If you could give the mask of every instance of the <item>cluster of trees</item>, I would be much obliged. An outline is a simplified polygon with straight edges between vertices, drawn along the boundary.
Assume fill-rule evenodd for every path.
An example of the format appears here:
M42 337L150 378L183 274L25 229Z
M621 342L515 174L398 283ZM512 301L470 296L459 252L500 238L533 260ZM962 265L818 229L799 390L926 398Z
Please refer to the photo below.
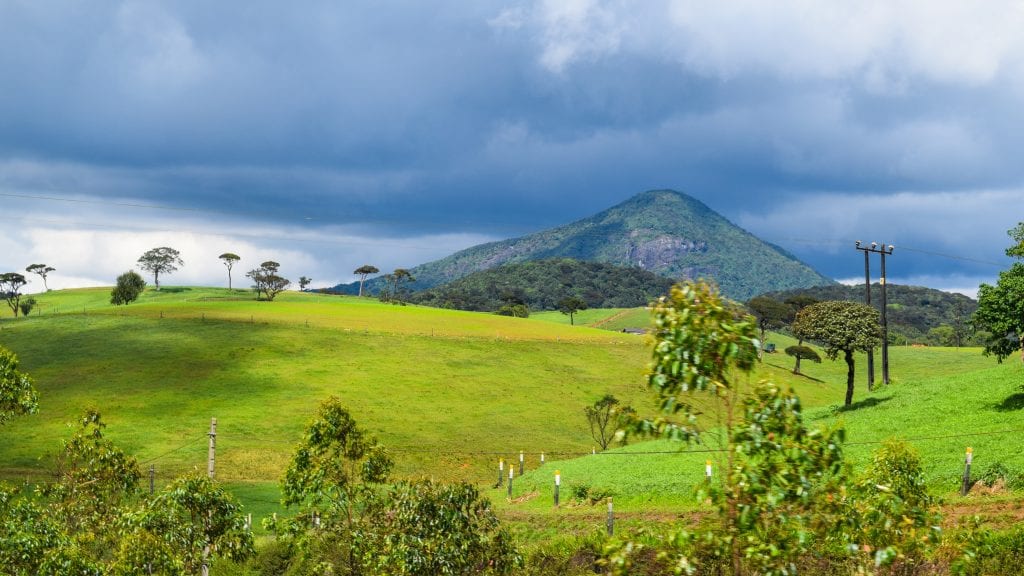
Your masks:
M393 464L384 448L357 423L336 397L325 400L298 446L281 483L284 505L296 508L293 516L276 518L267 523L283 548L287 573L348 574L404 574L408 575L509 574L523 564L508 532L502 529L488 501L470 483L444 484L428 480L391 482L389 475Z
M0 273L0 293L16 318L20 314L27 317L37 304L36 298L29 296L24 296L22 289L31 282L23 274L15 272ZM47 284L47 276L56 269L45 264L32 264L25 268L26 272L40 276L43 281L45 290L49 291Z
M412 302L430 306L475 311L482 311L521 316L523 311L558 310L563 299L572 296L584 301L587 307L596 308L645 306L655 297L668 291L674 281L637 268L568 259L550 259L510 264L474 273L444 285L416 293L411 298Z

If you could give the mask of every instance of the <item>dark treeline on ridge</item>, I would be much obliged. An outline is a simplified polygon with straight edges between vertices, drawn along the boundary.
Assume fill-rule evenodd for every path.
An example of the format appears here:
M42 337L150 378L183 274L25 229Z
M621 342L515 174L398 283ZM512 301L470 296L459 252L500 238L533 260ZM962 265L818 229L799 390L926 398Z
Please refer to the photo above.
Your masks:
M976 344L983 335L974 334L970 325L970 319L977 307L977 301L965 295L918 286L887 284L886 296L887 302L887 318L891 340L895 343L925 343L935 345L957 345L956 339L959 334L961 345ZM865 289L863 284L850 286L836 284L769 293L763 295L781 302L798 295L811 297L821 301L844 301L865 302ZM871 286L871 303L877 310L881 304L881 286L876 283Z
M518 263L478 272L444 285L413 294L409 300L417 304L473 311L498 311L502 306L523 304L533 311L558 309L560 301L569 296L577 296L583 299L589 308L608 308L646 306L653 299L666 293L673 284L672 280L640 269L593 262L583 262L571 259L554 259Z

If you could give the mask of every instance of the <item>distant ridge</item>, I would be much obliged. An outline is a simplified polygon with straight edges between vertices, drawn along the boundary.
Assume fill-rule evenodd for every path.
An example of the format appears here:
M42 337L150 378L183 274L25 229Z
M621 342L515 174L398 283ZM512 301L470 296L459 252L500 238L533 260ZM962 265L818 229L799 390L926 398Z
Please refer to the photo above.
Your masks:
M725 295L740 301L765 292L834 284L832 280L820 274L784 250L761 240L735 225L696 199L674 190L652 190L637 195L624 202L592 216L562 226L516 238L474 246L438 260L410 269L417 280L412 289L422 290L443 284L479 271L510 263L557 258L565 258L635 267L675 279L709 278L716 281ZM337 291L355 294L358 290L358 283L335 286ZM381 279L366 282L372 293L380 289Z

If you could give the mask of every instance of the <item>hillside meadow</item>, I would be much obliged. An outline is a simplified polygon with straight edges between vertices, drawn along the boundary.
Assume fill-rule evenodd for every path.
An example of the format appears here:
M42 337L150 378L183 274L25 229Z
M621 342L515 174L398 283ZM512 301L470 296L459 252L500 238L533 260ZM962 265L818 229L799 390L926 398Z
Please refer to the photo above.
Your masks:
M277 482L306 423L324 397L339 395L362 426L374 432L393 454L398 476L470 480L487 486L497 479L496 461L525 451L527 475L516 479L513 501L506 503L504 489L489 492L508 517L549 515L553 469L563 470L566 503L574 489L614 495L625 512L676 514L695 508L691 491L711 453L678 454L680 446L650 440L590 456L594 446L581 408L609 392L648 416L654 412L653 397L645 390L643 373L649 351L646 337L560 322L558 316L517 319L487 314L385 304L370 299L289 292L274 302L257 302L245 291L168 287L124 308L108 305L109 288L57 291L38 296L42 314L0 321L0 344L16 352L40 393L40 414L15 420L1 429L0 434L18 441L0 443L0 478L41 480L70 423L88 406L98 406L108 424L107 434L148 467L154 466L159 483L185 470L205 469L209 418L217 417L217 473L258 517L277 509ZM896 435L908 438L947 435L951 438L913 441L924 456L931 489L944 495L954 490L965 445L975 445L979 467L994 460L1024 471L1009 434L965 438L956 435L1024 427L1015 390L1022 378L1019 364L998 365L975 349L897 348L891 349L893 385L868 393L859 372L855 411L837 411L846 382L843 362L803 363L804 375L792 375L792 360L781 353L767 355L749 382L767 378L798 390L815 424L842 420L849 431L851 461L864 463L876 441ZM635 322L647 315L644 309L585 311L587 323ZM555 516L594 513L592 506L566 506ZM794 342L782 335L771 335L780 350ZM536 471L542 450L548 462Z

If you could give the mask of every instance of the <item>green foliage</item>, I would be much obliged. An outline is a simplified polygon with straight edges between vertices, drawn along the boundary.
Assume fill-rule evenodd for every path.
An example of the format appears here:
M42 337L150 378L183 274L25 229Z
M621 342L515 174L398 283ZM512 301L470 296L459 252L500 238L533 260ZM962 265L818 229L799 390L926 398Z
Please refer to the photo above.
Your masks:
M160 563L184 574L193 574L199 571L209 549L216 552L216 556L230 560L245 559L253 554L253 542L251 534L246 530L241 506L226 490L205 476L194 473L177 479L155 497L147 499L138 510L122 515L121 520L122 530L129 536L122 541L118 551L118 562L128 567L144 566L149 563Z
M118 276L115 286L111 292L110 304L117 305L128 304L137 300L142 293L146 284L143 278L137 273L133 271L129 271Z
M28 297L20 302L19 306L22 316L28 316L37 304L37 300L33 297Z
M379 510L372 528L378 544L375 548L374 573L412 576L498 574L516 573L523 563L509 534L501 528L489 502L470 483L442 484L427 480L401 482L390 488L385 497L374 501Z
M706 393L726 404L726 412L730 415L738 392L735 379L739 374L747 374L754 368L757 352L756 326L737 304L720 297L715 287L704 282L687 282L673 287L669 295L661 298L653 304L652 313L654 320L654 345L646 384L658 394L662 415L653 421L640 423L639 430L680 439L695 438L695 412L690 397L697 393ZM684 422L673 422L670 418L681 414Z
M305 276L300 276L299 282L300 290L305 290L308 285L312 282L312 279Z
M378 296L381 302L387 302L404 306L409 297L409 290L408 285L416 281L416 278L411 274L409 270L402 268L398 268L392 273L384 276L385 283Z
M178 267L184 264L180 256L180 252L175 249L168 247L159 247L148 250L139 258L137 262L142 269L153 274L154 278L154 284L157 291L160 291L160 285L159 278L161 274L166 275L170 274L178 270Z
M382 447L359 427L337 397L332 396L322 403L314 420L309 426L287 469L282 486L283 502L287 505L307 503L316 506L331 500L350 502L363 485L385 482L393 464Z
M2 295L15 316L16 318L20 310L21 290L28 282L22 274L14 272L0 273L0 295Z
M302 554L293 565L299 573L328 571L335 574L386 574L407 575L509 573L521 563L508 534L501 530L488 502L469 484L445 485L427 481L397 483L384 493L376 487L386 481L392 463L381 446L361 429L336 397L324 401L300 444L282 482L283 503L305 505L297 516L271 524L280 537L292 539Z
M990 334L990 338L984 343L984 355L994 355L999 362L1019 351L1024 355L1024 278L1024 263L1016 262L1009 269L1000 273L996 285L981 284L979 288L979 305L972 318L972 323L976 330L983 330Z
M700 202L685 194L670 190L654 190L638 194L625 202L582 220L522 237L479 245L412 269L422 288L431 288L485 269L529 261L566 258L629 267L637 266L664 277L682 279L713 278L727 296L742 300L770 291L834 283L781 249L758 239L730 222ZM339 285L335 290L356 293L355 284L349 286ZM375 278L368 283L377 290L384 282Z
M280 264L274 261L265 261L259 267L248 272L246 276L253 281L253 290L257 293L257 298L272 302L276 296L287 288L291 283L289 280L279 275L279 270Z
M530 314L530 310L528 306L524 304L507 304L499 308L495 313L497 315L521 318L528 318Z
M0 563L8 575L48 574L114 575L161 574L180 576L197 573L202 563L216 557L241 559L252 553L252 537L244 530L240 507L226 491L205 478L196 476L179 479L157 496L141 500L136 497L140 475L137 462L103 436L105 425L97 411L88 411L79 421L80 428L63 444L55 462L55 481L35 487L35 493L27 496L0 484Z
M854 351L870 351L880 343L880 329L878 321L878 312L869 306L853 302L830 301L813 304L803 309L797 315L792 328L794 333L800 338L820 342L827 357L834 361L842 351L848 368L845 405L851 405L853 396L854 378Z
M627 405L621 405L620 401L614 395L606 394L592 405L584 407L584 413L588 422L592 438L596 441L602 450L606 450L615 437L618 430L623 429L632 421L636 413L634 409Z
M577 293L590 308L627 307L645 306L653 299L668 292L674 281L635 267L626 267L603 263L585 262L569 259L549 259L509 264L477 272L443 285L412 294L410 302L432 306L477 311L494 311L511 304L524 304L532 310L557 310L559 301L569 292Z
M974 576L1011 575L1019 574L1024 563L1024 527L1014 527L1005 531L997 531L981 526L979 517L973 517L962 524L956 534L956 548L962 551L959 557L952 562L951 572L960 576Z
M31 378L18 370L18 360L16 355L10 351L0 346L0 426L16 416L36 413L38 409L38 397Z

